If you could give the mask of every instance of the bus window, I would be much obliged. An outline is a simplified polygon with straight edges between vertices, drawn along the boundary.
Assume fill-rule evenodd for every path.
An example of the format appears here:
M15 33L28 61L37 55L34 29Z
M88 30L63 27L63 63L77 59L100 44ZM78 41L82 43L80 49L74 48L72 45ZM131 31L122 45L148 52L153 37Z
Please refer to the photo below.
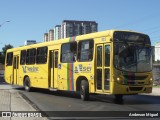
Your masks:
M27 52L27 56L26 63L29 64L35 64L35 59L36 49L35 48L33 49L28 49Z
M23 65L25 64L26 60L26 50L22 50L21 53L21 54L20 58L21 56L20 60L20 64Z
M110 66L110 47L111 46L107 45L105 47L105 65L106 67Z
M13 52L9 52L11 53L7 53L7 57L6 64L8 66L12 66L13 56Z
M55 68L58 68L58 51L56 51L55 54Z
M77 54L77 43L76 42L72 42L70 43L62 44L61 53L61 62L68 63L76 61L75 57Z
M14 61L13 66L14 69L17 69L17 59L18 58L14 57Z
M98 46L97 49L97 67L102 67L102 46Z
M51 64L49 64L50 68L54 68L52 67L54 66L52 61L55 60L53 58L54 52L52 51L50 51L49 55L50 53L49 57L50 56L49 60L50 59L49 63Z
M37 48L37 54L36 59L36 63L41 64L43 64L47 62L47 56L48 48L46 47L39 47L41 48Z
M93 40L86 40L84 41L80 41L78 45L78 54L79 52L78 56L78 60L81 61L91 61L93 57Z

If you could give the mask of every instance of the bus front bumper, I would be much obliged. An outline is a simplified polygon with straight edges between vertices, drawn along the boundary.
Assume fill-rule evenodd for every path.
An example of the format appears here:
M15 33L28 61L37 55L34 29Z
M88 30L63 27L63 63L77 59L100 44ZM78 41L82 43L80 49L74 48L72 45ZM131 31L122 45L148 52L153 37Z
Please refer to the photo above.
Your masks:
M152 85L144 85L142 86L138 85L140 86L130 85L118 85L115 87L114 88L112 92L112 94L131 94L146 93L152 93Z

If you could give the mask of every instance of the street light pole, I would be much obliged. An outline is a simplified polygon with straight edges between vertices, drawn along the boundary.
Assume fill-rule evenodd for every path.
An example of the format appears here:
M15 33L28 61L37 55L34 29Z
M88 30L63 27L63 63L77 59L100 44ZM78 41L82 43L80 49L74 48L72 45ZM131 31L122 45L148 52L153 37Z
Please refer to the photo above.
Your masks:
M1 27L6 23L11 21L4 21L1 25L0 23L0 27ZM1 45L3 43L1 42L0 42Z
M4 21L1 25L0 23L0 28L6 23L11 21ZM0 55L1 57L1 53L2 53L0 50ZM1 45L3 43L1 42L0 42Z
M0 27L1 27L6 23L11 21L6 21L4 22L1 24L0 23Z
M11 21L4 21L1 25L0 23L0 27L1 27L6 23ZM3 43L1 42L0 42L1 45Z

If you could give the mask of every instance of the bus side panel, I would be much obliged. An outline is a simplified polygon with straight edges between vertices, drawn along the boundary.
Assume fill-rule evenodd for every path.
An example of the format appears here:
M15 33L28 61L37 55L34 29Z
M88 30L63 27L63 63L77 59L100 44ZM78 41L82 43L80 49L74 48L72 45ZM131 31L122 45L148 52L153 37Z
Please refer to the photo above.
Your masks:
M94 93L95 91L94 76L94 61L90 62L75 62L74 67L74 87L76 90L76 82L78 81L76 81L79 77L86 78L87 82L88 80L89 86L89 91L90 93ZM82 78L81 80L83 80Z
M5 81L10 84L14 83L13 82L13 66L6 66L5 69Z
M70 83L69 82L69 78L68 80L69 74L72 74L71 71L72 70L71 65L70 67L68 63L61 63L60 65L59 63L58 70L58 82L57 80L58 84L58 89L63 90L69 90L70 89L69 86L70 85L68 84L72 84L72 80L71 82L72 78L71 77L70 82Z
M43 64L35 66L37 67L37 72L33 74L33 79L37 79L35 81L35 85L37 85L37 87L42 88L48 88L48 64ZM37 75L38 72L38 77Z
M91 73L94 73L94 63L90 62L83 62L79 63L75 62L76 63L63 63L59 64L58 75L58 89L62 90L75 91L76 91L76 84L78 77L82 77L86 79L89 83L90 92L93 93L95 92L94 85L94 74ZM82 78L81 80L83 80Z
M17 85L23 86L24 84L24 79L25 73L25 69L23 65L19 65L19 78L18 76L19 83L18 81L19 84Z
M28 76L30 79L31 85L32 87L43 88L48 88L48 69L47 64L43 64L45 65L25 65L21 66L21 70L19 70L23 72L23 74L19 73L21 74L20 79L21 77L21 84L23 84L23 80L25 76Z

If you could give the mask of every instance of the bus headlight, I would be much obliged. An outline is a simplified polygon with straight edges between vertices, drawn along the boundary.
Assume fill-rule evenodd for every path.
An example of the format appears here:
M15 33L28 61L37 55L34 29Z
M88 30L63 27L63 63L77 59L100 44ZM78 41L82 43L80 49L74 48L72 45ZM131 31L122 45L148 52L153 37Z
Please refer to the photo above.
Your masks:
M120 84L124 83L123 82L123 80L119 77L117 77L117 82Z
M153 83L153 79L152 76L149 80L149 84L152 84Z
M117 81L120 81L120 79L121 78L117 77Z

